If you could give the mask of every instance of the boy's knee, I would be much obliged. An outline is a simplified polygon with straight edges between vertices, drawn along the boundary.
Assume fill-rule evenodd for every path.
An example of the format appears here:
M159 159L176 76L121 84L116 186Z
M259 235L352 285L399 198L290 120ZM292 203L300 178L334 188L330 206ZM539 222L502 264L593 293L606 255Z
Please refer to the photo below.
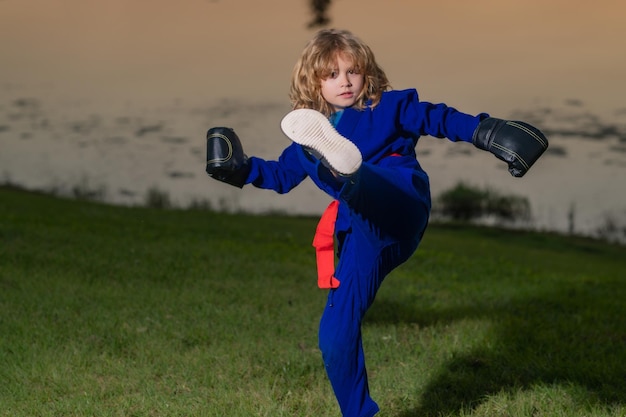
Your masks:
M358 329L342 328L337 323L331 324L327 327L321 326L319 336L319 348L325 363L328 367L338 362L345 360L346 356L352 355L357 348L359 342Z
M327 369L332 369L337 368L341 363L345 362L347 357L351 355L349 346L345 343L339 343L328 340L324 342L320 341L319 347L321 352L323 361Z

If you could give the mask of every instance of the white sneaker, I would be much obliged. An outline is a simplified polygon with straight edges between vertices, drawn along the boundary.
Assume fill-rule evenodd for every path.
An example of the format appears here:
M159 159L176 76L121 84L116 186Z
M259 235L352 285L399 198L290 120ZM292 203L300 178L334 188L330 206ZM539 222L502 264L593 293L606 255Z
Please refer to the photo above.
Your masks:
M327 118L320 112L310 109L298 109L290 112L281 120L281 129L291 140L313 151L312 154L321 156L322 160L326 162L331 169L343 176L353 175L359 168L362 162L362 155L355 144L338 133Z

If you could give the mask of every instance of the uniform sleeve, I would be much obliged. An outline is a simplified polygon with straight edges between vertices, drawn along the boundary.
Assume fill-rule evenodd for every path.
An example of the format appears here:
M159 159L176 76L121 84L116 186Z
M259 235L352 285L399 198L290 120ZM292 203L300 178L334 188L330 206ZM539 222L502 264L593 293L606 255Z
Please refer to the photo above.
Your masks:
M461 112L443 103L437 104L419 101L417 91L413 90L408 90L407 95L400 105L405 108L400 109L401 123L406 130L417 133L421 136L428 135L440 138L447 138L452 141L462 141L471 142L473 133L481 120L490 116L485 113L481 113L475 116Z
M298 157L296 144L292 144L286 148L280 156L277 161L269 161L256 157L250 157L249 161L251 169L247 179L246 183L250 183L257 188L270 189L282 194L286 193L298 185L306 178L307 174L300 163Z

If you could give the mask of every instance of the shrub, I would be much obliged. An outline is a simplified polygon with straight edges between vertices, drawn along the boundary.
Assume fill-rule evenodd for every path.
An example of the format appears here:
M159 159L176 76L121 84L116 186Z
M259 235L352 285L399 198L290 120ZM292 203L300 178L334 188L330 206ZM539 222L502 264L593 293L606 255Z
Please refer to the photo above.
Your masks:
M172 208L172 204L169 196L166 192L162 191L155 187L151 187L147 192L145 200L145 206L151 208L163 209L167 209Z
M531 211L530 204L527 198L514 195L503 195L491 189L480 189L461 182L451 189L443 192L435 201L434 213L456 221L468 222L484 218L493 218L501 222L528 221L531 217Z

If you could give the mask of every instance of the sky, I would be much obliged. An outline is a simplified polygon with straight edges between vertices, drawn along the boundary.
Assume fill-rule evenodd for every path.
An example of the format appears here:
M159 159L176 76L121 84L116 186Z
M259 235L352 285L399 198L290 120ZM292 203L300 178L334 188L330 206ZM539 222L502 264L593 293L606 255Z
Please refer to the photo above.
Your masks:
M268 9L259 0L189 0L181 3L168 0L115 0L105 1L63 0L1 0L0 5L0 48L3 58L0 82L43 86L68 95L95 95L119 100L126 94L148 97L171 96L252 96L284 97L291 69L300 51L313 32L305 24L311 19L306 0L272 0ZM368 42L396 88L415 87L437 100L457 100L461 105L490 107L522 100L545 96L578 98L604 111L622 106L626 71L626 54L621 53L626 35L626 4L618 1L512 0L440 1L434 2L354 0L335 0L329 10L331 26L349 29Z

